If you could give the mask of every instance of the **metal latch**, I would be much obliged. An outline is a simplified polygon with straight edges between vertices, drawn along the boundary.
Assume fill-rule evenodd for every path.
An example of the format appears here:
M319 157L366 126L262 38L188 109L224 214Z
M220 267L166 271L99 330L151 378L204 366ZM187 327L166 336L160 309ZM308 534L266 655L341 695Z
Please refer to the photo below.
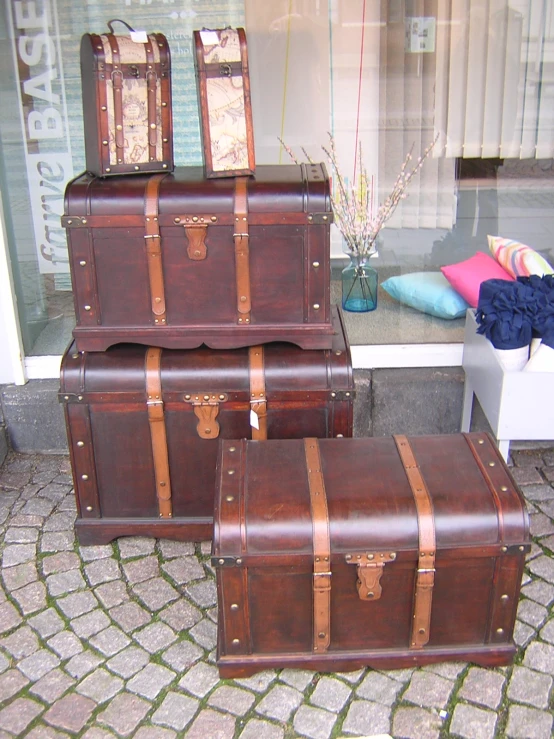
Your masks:
M380 598L382 593L382 589L380 581L386 563L396 560L396 552L363 552L365 553L346 554L345 559L348 564L356 564L358 577L357 584L357 588L360 599L365 600L376 600Z
M207 393L187 394L184 397L185 402L193 404L194 412L198 419L197 428L197 432L200 438L209 439L214 439L218 437L220 429L220 424L216 421L219 411L219 404L228 400L228 395L224 393L217 393L205 392Z

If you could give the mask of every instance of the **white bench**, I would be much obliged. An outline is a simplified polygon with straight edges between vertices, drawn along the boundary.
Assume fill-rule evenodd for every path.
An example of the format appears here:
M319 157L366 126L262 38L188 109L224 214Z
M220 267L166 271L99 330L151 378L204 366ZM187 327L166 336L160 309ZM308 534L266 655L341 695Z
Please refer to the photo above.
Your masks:
M473 395L477 397L496 438L502 456L507 460L511 440L545 441L554 439L554 372L536 372L506 371L500 363L492 345L485 337L476 333L477 325L473 309L467 311L462 365L465 371L465 383L461 431L469 431L473 404Z

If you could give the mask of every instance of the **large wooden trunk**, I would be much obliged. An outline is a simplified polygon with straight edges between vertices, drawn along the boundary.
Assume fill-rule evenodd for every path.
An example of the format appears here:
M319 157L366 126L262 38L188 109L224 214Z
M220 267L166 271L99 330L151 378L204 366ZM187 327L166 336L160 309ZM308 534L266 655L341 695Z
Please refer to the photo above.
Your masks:
M200 167L177 168L175 174L101 179L84 174L67 185L63 225L67 228L77 324L73 334L79 351L101 351L118 342L133 342L168 348L195 348L203 343L213 348L233 348L274 341L289 341L308 349L327 349L332 346L333 332L330 310L330 223L332 219L328 177L324 165L270 165L257 167L256 178L205 180Z
M199 103L200 123L206 177L234 176L255 174L255 157L246 36L243 28L226 28L213 30L205 29L193 32L195 65Z
M145 34L115 35L110 21L110 34L86 34L82 37L80 54L85 140L86 167L89 172L99 176L107 176L141 172L171 172L173 168L173 144L170 49L164 34Z
M324 436L351 436L354 392L350 352L339 316L335 311L336 333L332 350L304 351L293 345L279 343L247 349L213 351L205 348L190 350L163 350L135 345L111 347L106 353L78 353L73 343L62 360L60 399L64 405L78 510L76 529L82 544L103 543L119 536L140 534L189 540L211 539L217 450L220 438L299 438L307 435Z
M485 433L461 435L351 439L222 442L218 464L212 564L217 568L218 606L218 665L222 677L244 676L268 668L302 667L317 671L345 671L365 666L390 669L446 660L469 660L484 665L508 664L515 652L512 637L525 554L529 549L528 519L523 499L491 438Z

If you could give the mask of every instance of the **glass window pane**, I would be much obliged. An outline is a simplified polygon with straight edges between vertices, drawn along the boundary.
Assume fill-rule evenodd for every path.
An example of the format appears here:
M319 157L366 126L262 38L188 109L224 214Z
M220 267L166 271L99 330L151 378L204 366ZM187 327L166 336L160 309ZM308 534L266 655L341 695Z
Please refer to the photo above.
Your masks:
M11 260L26 355L60 354L68 344L75 321L65 233L60 225L65 184L85 168L79 56L80 39L84 32L106 33L106 20L121 15L135 28L165 33L171 47L175 161L181 165L201 163L197 97L191 41L193 28L245 25L243 0L188 0L178 3L159 0L116 2L112 0L89 0L83 3L70 0L38 0L31 2L6 1L0 9L0 177ZM123 33L125 27L115 24L114 31Z

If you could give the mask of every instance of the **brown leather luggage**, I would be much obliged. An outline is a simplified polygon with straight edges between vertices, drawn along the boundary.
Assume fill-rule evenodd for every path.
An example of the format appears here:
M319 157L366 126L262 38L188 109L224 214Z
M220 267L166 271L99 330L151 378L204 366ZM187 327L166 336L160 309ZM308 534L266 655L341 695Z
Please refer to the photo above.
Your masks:
M205 348L185 351L156 349L137 345L114 346L104 353L78 353L73 343L62 360L60 398L64 405L78 510L77 531L81 544L105 543L119 536L138 534L187 540L211 539L218 439L223 438L299 438L309 434L317 436L351 436L354 389L350 353L338 310L334 309L336 331L332 350L304 351L293 345L276 343L266 346L216 352Z
M523 499L490 436L481 432L461 435L381 438L281 440L258 442L225 440L221 445L218 464L212 564L217 570L218 604L218 664L221 677L245 676L267 668L301 667L316 671L347 671L367 665L384 670L450 660L472 661L482 665L506 665L516 653L512 637L525 554L530 548L528 518Z
M145 172L171 172L173 168L173 144L170 49L166 37L159 33L147 35L143 32L137 34L127 23L121 21L131 33L117 36L113 30L114 19L108 23L110 34L86 34L82 37L80 55L84 122L86 170L98 176L106 176Z
M255 157L246 35L243 28L211 29L193 32L196 74L199 104L199 114L205 168L207 178L255 174Z
M323 164L311 165L269 165L257 167L255 178L205 180L201 167L177 168L175 174L101 179L85 174L67 184L63 225L67 228L77 324L73 334L79 351L101 351L118 342L132 342L168 348L195 348L203 343L212 348L233 348L274 341L288 341L309 349L330 349L334 338L330 309L330 224L332 219L328 177Z

